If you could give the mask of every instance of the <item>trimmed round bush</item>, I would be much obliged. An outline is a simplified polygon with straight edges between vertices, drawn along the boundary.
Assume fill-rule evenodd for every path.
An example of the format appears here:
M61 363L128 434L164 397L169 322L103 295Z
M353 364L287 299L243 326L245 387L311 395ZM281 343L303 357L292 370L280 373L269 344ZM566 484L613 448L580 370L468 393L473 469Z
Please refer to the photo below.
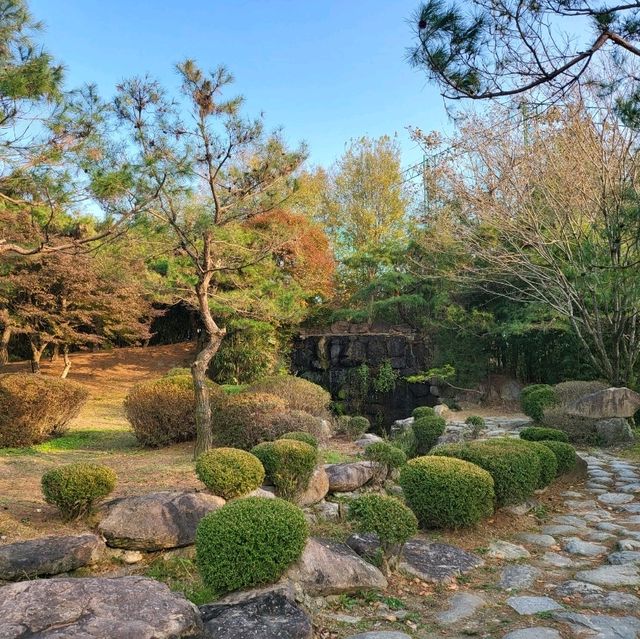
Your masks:
M557 474L560 475L570 472L576 467L577 461L577 456L575 448L571 444L554 440L550 440L548 441L540 441L539 443L550 449L556 457L557 463Z
M57 507L65 520L72 520L91 512L95 503L112 492L115 487L117 479L116 473L110 468L96 464L84 463L73 463L49 470L41 477L41 487L45 501Z
M531 441L509 438L498 438L488 440L487 443L491 445L514 446L523 446L535 452L538 458L539 464L539 476L536 488L540 489L544 488L553 482L557 475L557 461L555 455L547 447L536 441Z
M296 496L307 488L316 466L317 460L317 451L307 443L300 441L281 439L273 442L265 442L254 447L251 452L263 463L267 481L272 482L275 487L277 495L292 501Z
M360 437L370 429L370 422L365 416L351 416L345 426L344 432L350 439L356 439Z
M25 447L40 443L50 438L64 434L69 421L76 417L88 398L88 391L82 386L72 381L25 373L0 374L0 447Z
M301 557L308 535L308 526L303 513L298 507L281 499L250 497L230 502L205 516L199 523L196 534L196 562L204 583L217 595L245 588L276 582L289 566Z
M318 440L326 439L327 435L330 435L330 428L326 427L330 422L300 410L286 410L280 413L275 413L271 419L271 426L274 432L280 433L301 432L309 433Z
M473 525L492 514L494 507L494 480L487 471L472 463L451 457L430 456L413 458L401 470L400 481L407 503L416 515L421 525L426 528L458 528Z
M168 377L139 383L133 387L125 399L124 404L126 416L132 427L137 440L145 447L159 447L171 444L196 439L195 400L192 376L179 374ZM219 386L208 380L207 383L213 408L226 397Z
M477 428L483 428L485 425L485 421L483 417L476 415L470 415L465 419L465 424L473 426Z
M279 375L261 379L249 387L249 392L258 393L266 393L283 399L289 409L304 411L318 417L327 417L331 400L330 394L320 386L302 378L290 375Z
M376 533L384 549L394 545L402 545L409 539L417 533L418 522L413 512L399 500L394 497L375 494L367 494L352 500L349 504L349 518L355 521L359 531L365 533Z
M265 470L260 460L249 452L243 450L231 448L217 448L208 451L199 456L196 462L196 475L207 487L212 493L228 500L248 494L261 486L265 477Z
M553 406L557 403L557 397L554 388L548 385L538 384L523 388L521 395L521 405L523 412L537 422L541 422L544 417L544 409Z
M444 433L446 426L446 422L443 417L433 416L419 418L414 421L412 428L414 435L414 454L418 456L427 454L435 445L439 437Z
M280 436L279 439L282 440L284 439L289 440L301 441L308 444L315 449L319 448L318 447L318 441L316 437L307 432L292 431Z
M278 430L278 415L286 412L286 402L282 399L275 396L263 393L242 393L235 395L227 396L226 401L215 407L212 414L212 426L214 439L217 446L238 448L249 450L260 442L274 440L285 431Z
M568 435L564 432L558 429L541 427L529 427L520 431L520 438L524 440L531 441L555 440L557 441L568 442Z
M453 457L473 463L487 471L493 478L497 505L502 506L515 503L519 503L529 498L537 487L540 475L540 464L536 451L524 446L501 446L482 441L475 441L470 443L460 444L447 444L436 447L431 451L431 455Z
M375 477L376 483L384 481L392 470L398 469L406 463L407 457L403 450L387 442L374 442L365 447L364 454L364 458L375 463L376 467Z
M435 411L433 407L425 406L421 406L415 408L412 412L412 416L415 420L425 417L435 417L436 415Z

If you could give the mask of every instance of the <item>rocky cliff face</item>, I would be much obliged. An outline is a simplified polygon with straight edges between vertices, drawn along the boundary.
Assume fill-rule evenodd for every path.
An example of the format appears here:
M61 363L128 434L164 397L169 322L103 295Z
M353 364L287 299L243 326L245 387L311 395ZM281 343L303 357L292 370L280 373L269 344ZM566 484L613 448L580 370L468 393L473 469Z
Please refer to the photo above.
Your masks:
M319 384L330 390L334 400L343 402L348 412L357 412L367 415L375 423L387 427L395 420L409 415L417 405L436 405L437 398L426 384L409 384L402 378L430 368L431 350L423 337L408 327L358 325L339 323L324 331L301 334L294 344L292 355L292 366L295 373ZM394 392L376 393L371 383L375 378L381 366L388 362L398 376ZM370 387L363 393L360 373L362 364L368 366Z

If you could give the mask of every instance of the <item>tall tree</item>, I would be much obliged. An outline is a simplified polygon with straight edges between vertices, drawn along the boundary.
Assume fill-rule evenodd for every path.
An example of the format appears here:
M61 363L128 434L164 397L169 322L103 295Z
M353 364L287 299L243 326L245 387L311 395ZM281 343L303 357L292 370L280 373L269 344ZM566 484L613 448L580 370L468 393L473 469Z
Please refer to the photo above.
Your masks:
M121 124L129 129L137 154L132 161L143 173L144 190L142 198L159 193L157 205L149 209L148 216L170 231L188 276L184 282L195 302L204 330L201 348L192 365L196 404L197 439L195 449L196 456L212 447L211 410L206 382L206 372L224 337L226 331L216 321L212 312L212 298L223 292L223 281L271 257L277 242L270 233L262 241L244 242L241 225L274 206L272 198L262 197L287 180L300 165L305 156L305 149L288 150L278 134L266 135L261 120L245 120L241 114L243 99L236 97L224 100L222 93L232 81L232 76L222 67L206 74L190 59L177 66L182 85L178 99L171 99L159 84L147 78L127 80L120 86L115 106Z

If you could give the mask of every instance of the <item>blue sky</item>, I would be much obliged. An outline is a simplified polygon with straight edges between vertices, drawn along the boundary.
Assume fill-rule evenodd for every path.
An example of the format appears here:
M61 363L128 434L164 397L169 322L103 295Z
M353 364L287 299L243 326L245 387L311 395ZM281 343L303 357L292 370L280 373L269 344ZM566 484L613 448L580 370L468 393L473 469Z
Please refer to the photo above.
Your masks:
M404 57L411 42L411 32L407 19L418 5L418 0L148 0L30 0L31 12L45 23L44 42L47 49L66 65L69 87L95 81L103 95L112 95L114 85L126 77L148 73L175 87L174 64L187 57L195 58L205 69L225 64L236 77L236 91L245 95L247 114L254 115L263 110L268 127L282 126L289 142L308 141L312 163L328 165L337 158L350 138L398 133L402 146L405 166L420 160L420 152L406 134L406 126L414 125L426 131L447 128L447 116L440 96L420 72L410 68Z

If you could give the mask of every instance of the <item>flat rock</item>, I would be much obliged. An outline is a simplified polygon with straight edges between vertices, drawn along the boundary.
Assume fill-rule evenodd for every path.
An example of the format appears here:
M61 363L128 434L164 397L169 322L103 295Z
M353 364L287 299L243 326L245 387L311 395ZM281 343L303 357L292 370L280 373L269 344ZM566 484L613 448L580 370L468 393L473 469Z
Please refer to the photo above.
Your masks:
M58 536L51 536L0 546L0 580L11 581L59 574L72 571L81 567L91 565L99 560L105 549L105 545L101 538L96 535L87 533L80 535Z
M632 495L640 493L640 483L631 483L629 484L622 485L619 489L620 492L628 494L632 494Z
M621 510L627 513L632 514L640 514L640 503L630 503L621 506L620 509Z
M456 623L465 619L471 616L480 608L486 605L485 600L480 596L476 594L467 592L463 592L453 595L449 601L449 608L445 611L441 612L436 615L436 620L439 624L446 625Z
M582 518L576 516L570 515L561 515L553 518L552 521L553 523L563 525L567 525L578 528L587 528L587 522Z
M106 538L108 546L136 550L154 551L185 546L194 543L196 529L199 522L206 514L224 505L225 499L205 493L162 491L138 496L117 499L105 504L106 515L99 524L99 532Z
M623 539L618 541L616 545L618 550L625 551L640 551L640 539Z
M490 542L486 556L496 559L507 560L515 560L530 557L530 553L522 546L500 540Z
M173 592L164 584L149 578L129 576L117 578L55 578L14 583L0 588L0 617L2 624L0 635L3 639L23 639L27 637L42 639L85 639L98 638L121 639L194 639L202 636L202 623L198 608L181 595Z
M373 463L366 461L325 465L324 467L328 477L329 483L329 492L351 492L361 487L373 478L375 467Z
M309 482L307 489L301 494L296 499L298 505L302 507L313 505L323 500L329 491L329 478L323 466L319 466L315 470Z
M577 537L566 538L562 548L567 552L571 554L588 557L595 557L604 554L608 551L607 547L603 545L585 541Z
M601 594L605 592L603 588L594 584L575 580L570 580L562 583L555 588L556 595L564 597L580 596Z
M474 569L483 565L484 561L478 556L451 545L440 543L431 543L418 539L412 539L405 544L402 561L399 566L400 570L424 581L438 583L451 581L457 576L467 573Z
M345 639L412 639L410 636L402 632L394 631L372 631L370 632L360 633L356 635L351 635Z
M571 525L557 524L551 524L542 527L543 534L551 536L572 536L584 533L585 528L579 528Z
M557 545L557 541L553 536L545 534L529 533L520 533L517 537L520 541L541 547L545 548L549 548Z
M607 592L603 593L593 594L584 597L583 601L583 605L593 608L597 608L617 610L623 610L635 612L640 611L640 598L629 593L621 592Z
M634 497L632 494L609 492L599 495L597 498L599 502L608 505L618 505L627 503L633 501Z
M535 581L542 576L542 571L534 566L519 564L521 565L512 565L508 566L502 571L499 583L500 587L506 590L519 590L531 588Z
M565 568L573 566L573 561L568 557L559 553L551 552L545 552L542 558L543 562L548 565L559 568Z
M206 635L215 639L311 639L313 635L312 623L307 613L288 597L278 592L269 592L234 604L212 604L199 607Z
M575 579L606 587L631 586L636 586L640 585L640 574L635 566L627 564L625 565L605 565L594 569L581 571L575 574Z
M503 639L562 639L561 635L557 630L546 627L537 626L535 627L525 628L513 631L504 636Z
M595 510L598 506L594 500L566 500L565 504L569 510L576 511L576 512L585 511Z
M348 545L327 539L310 538L300 559L297 563L290 567L285 576L299 586L304 593L314 595L327 595L347 593L362 590L379 590L387 587L387 580L378 568L363 560Z
M553 613L553 618L569 624L576 633L582 635L585 631L589 632L589 636L598 639L636 639L640 629L640 619L628 616L622 617L616 617L604 615L590 615L564 611Z
M622 565L631 564L640 565L640 551L625 550L611 553L607 559L608 563L612 565Z
M563 606L551 598L543 596L516 596L507 599L506 604L515 610L518 614L525 615L529 615L556 610L563 609Z

